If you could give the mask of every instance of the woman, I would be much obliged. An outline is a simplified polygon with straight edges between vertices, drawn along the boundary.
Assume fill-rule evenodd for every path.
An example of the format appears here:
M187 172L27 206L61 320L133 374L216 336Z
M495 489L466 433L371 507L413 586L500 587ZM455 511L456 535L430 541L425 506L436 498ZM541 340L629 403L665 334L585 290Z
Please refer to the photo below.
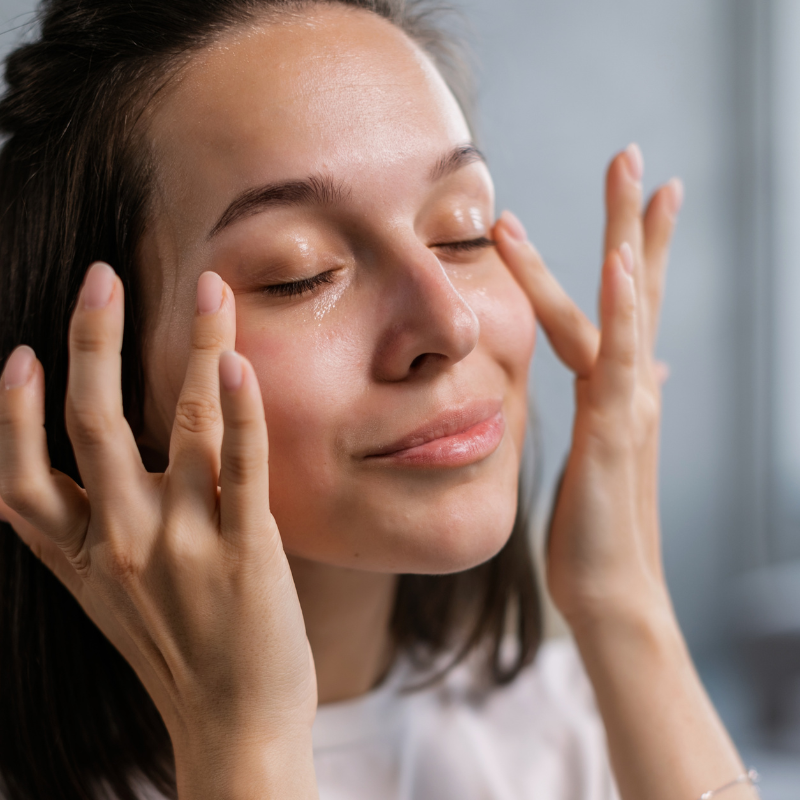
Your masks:
M733 747L701 688L675 622L660 566L656 498L658 386L652 351L668 243L682 196L677 181L661 188L641 213L642 156L634 145L611 162L599 333L560 290L510 213L495 221L491 179L458 103L454 54L420 5L377 0L291 3L273 0L149 3L51 0L43 5L41 38L11 55L0 121L9 136L1 155L4 390L0 391L0 492L3 514L42 567L6 527L2 559L2 773L8 797L147 796L153 789L182 798L615 797L602 731L576 653L567 645L539 645L538 604L518 492L535 313L558 353L576 375L575 437L552 520L547 569L551 595L569 623L597 700L621 797L691 798L719 786L731 800L755 796ZM49 578L46 566L78 603Z

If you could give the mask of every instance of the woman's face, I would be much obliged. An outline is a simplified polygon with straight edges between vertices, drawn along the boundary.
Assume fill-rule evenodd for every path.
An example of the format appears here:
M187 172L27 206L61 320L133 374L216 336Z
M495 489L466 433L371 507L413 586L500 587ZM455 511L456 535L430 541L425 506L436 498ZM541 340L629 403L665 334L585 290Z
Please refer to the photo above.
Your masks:
M373 14L332 5L232 33L194 59L154 109L149 130L157 171L152 218L141 250L148 324L146 351L146 438L166 453L175 408L188 358L197 279L204 270L216 271L236 294L237 349L253 363L263 395L270 440L270 502L288 553L336 565L391 572L446 572L468 568L492 556L508 538L515 514L518 469L525 427L527 371L536 332L530 305L488 241L494 217L492 184L487 168L472 148L466 121L438 73L402 32Z

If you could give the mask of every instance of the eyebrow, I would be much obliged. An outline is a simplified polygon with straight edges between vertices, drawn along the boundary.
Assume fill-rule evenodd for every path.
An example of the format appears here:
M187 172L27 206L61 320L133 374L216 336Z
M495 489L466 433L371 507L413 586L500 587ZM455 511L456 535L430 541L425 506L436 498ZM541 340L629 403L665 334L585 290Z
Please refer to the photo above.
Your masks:
M210 240L223 229L239 219L256 214L268 207L307 205L329 205L341 202L349 196L350 192L344 185L327 176L312 176L306 179L271 184L246 190L231 202L208 234Z
M439 159L431 171L430 176L430 181L435 182L444 178L466 166L473 163L478 162L486 163L486 159L479 149L469 142L455 147Z
M207 237L210 239L235 222L243 218L254 215L270 207L281 207L311 205L331 205L340 203L351 197L351 189L342 182L335 181L331 176L316 175L305 179L270 184L245 190L230 203L210 231ZM486 162L483 155L473 144L463 144L455 147L437 160L429 175L431 182L436 182L470 164L477 162Z

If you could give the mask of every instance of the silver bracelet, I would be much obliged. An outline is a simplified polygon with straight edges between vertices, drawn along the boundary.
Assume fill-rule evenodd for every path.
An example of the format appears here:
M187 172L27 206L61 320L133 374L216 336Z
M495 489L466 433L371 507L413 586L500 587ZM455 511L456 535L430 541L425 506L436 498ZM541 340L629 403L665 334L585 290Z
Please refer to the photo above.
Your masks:
M745 784L756 785L759 779L759 776L755 769L750 769L749 771L740 775L732 781L714 790L707 791L700 796L699 800L709 800L719 794L738 785Z

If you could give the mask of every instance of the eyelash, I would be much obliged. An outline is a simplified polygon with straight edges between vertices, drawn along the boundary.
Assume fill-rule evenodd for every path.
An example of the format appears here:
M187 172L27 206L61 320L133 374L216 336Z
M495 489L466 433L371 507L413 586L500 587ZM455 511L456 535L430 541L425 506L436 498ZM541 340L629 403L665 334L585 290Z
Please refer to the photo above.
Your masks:
M328 271L308 278L297 281L271 285L263 287L263 291L268 294L283 297L296 296L301 295L314 290L324 284L332 283L332 271Z
M475 239L449 243L435 244L431 247L448 250L452 252L468 252L487 248L495 246L495 241L486 237L480 237Z
M270 285L262 288L265 293L275 296L287 297L298 296L314 290L320 286L332 282L332 271L328 271L309 278L297 281ZM475 239L456 242L430 245L437 248L448 250L452 252L468 252L493 247L496 242L486 237L480 237Z

